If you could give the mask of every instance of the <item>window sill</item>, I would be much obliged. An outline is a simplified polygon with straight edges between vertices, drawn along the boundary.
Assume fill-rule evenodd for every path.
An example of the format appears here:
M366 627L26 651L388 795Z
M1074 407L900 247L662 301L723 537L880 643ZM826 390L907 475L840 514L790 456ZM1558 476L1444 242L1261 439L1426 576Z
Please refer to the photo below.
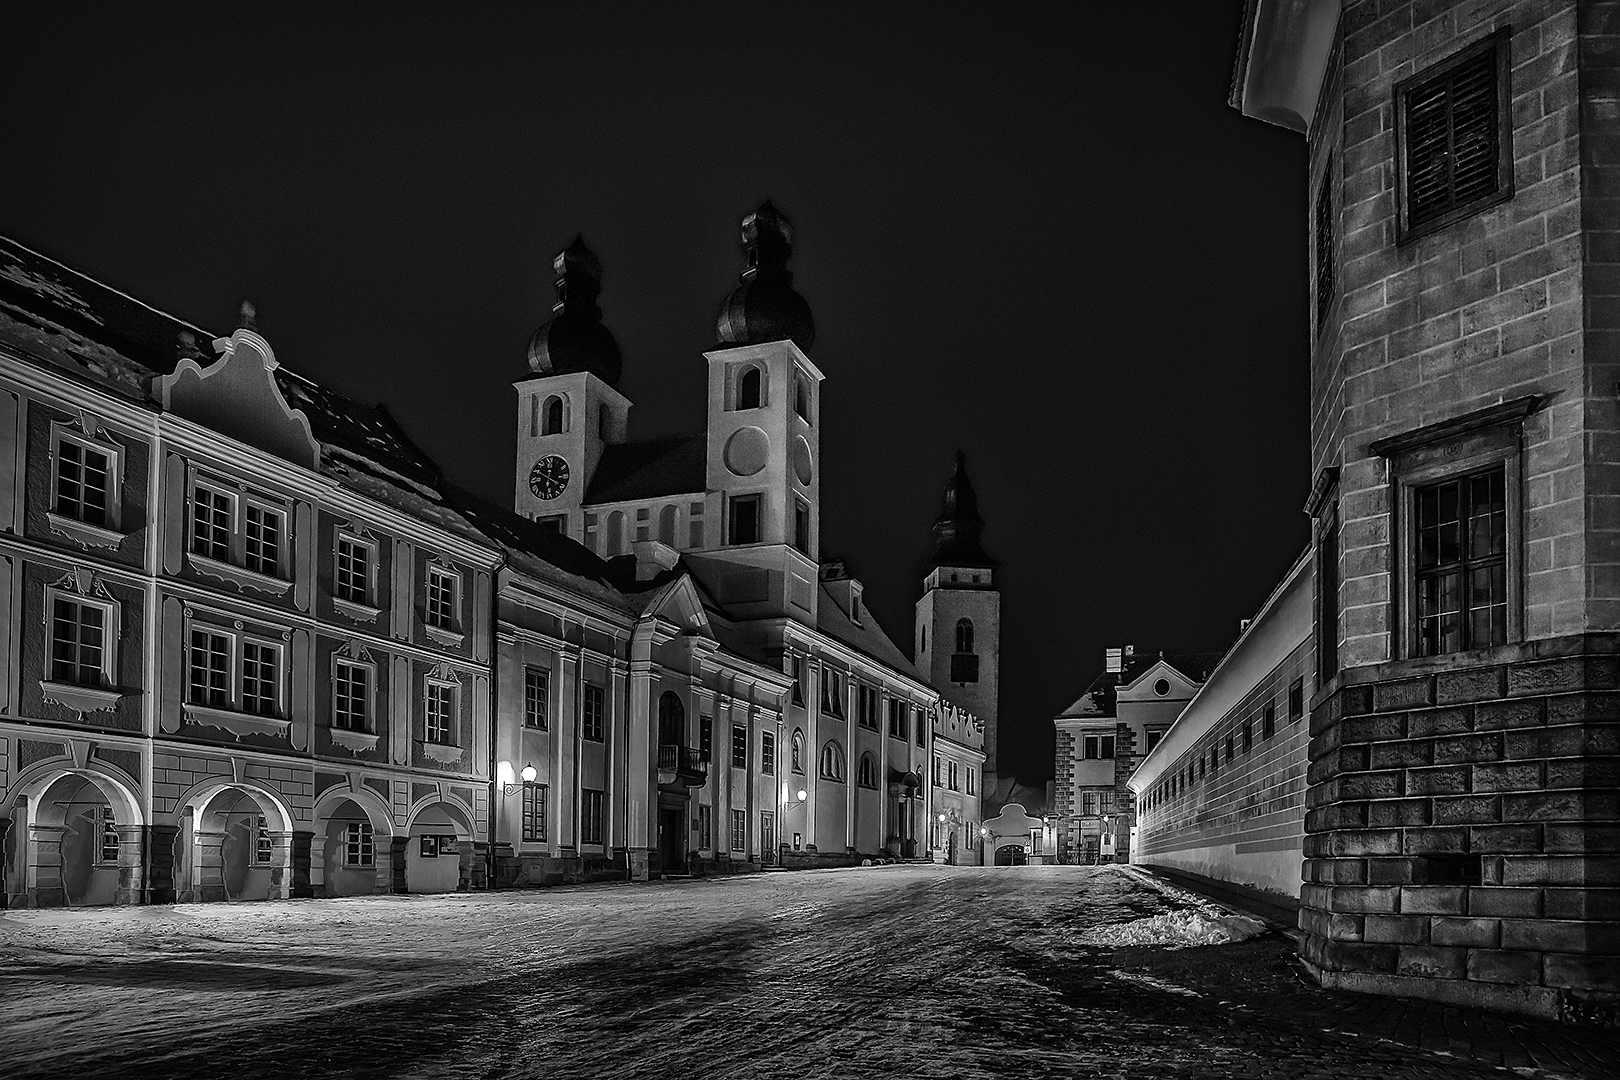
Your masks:
M239 589L249 589L269 595L283 596L291 589L291 582L193 553L188 556L193 569L200 575L233 584Z
M374 623L381 613L380 609L366 604L334 597L332 601L334 610L352 621L359 623Z
M432 625L425 625L424 628L427 636L432 640L442 646L451 647L459 647L465 642L465 635L461 633Z
M65 707L77 713L80 719L90 713L109 711L116 707L123 695L120 691L62 683L48 680L40 680L44 701Z
M423 756L432 760L442 763L450 763L459 762L463 754L463 747L418 740L418 745Z
M117 549L128 534L48 511L46 518L51 530L84 547L94 547L106 549Z
M327 730L333 743L355 755L376 750L380 740L380 734L330 726Z
M193 704L185 704L184 709L185 718L193 723L226 731L239 740L248 735L260 735L275 738L287 738L290 732L291 721L231 710Z

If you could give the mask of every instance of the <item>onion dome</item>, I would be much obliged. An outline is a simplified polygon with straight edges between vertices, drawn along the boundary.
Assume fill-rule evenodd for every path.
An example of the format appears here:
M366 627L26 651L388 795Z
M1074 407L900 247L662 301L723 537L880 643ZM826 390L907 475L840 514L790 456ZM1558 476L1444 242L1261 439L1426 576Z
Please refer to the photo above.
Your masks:
M978 513L976 494L966 472L964 453L959 449L956 454L955 470L945 489L942 511L934 524L935 551L930 561L931 566L983 567L993 569L999 564L984 552L980 544L983 522Z
M742 345L789 339L807 352L816 337L810 306L792 287L792 274L785 266L791 256L792 224L768 200L741 221L741 240L747 263L738 287L721 303L717 318L717 341L722 345Z
M616 385L622 371L622 355L616 340L603 323L597 299L601 289L601 264L579 235L554 259L557 299L553 306L554 317L534 333L528 348L528 364L537 376L585 372L593 373L610 385Z

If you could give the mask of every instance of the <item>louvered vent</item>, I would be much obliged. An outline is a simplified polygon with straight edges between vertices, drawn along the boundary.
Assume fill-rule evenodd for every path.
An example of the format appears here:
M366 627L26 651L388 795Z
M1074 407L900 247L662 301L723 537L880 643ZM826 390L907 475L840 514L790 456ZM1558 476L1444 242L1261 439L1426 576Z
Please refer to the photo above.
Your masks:
M1333 162L1330 156L1324 171L1316 202L1315 216L1316 300L1316 321L1318 333L1323 327L1334 296L1334 252L1335 236L1332 194Z
M1497 38L1493 44L1446 71L1407 90L1404 101L1406 230L1414 230L1494 197L1505 188L1509 171L1500 144L1499 50L1507 49L1506 38Z

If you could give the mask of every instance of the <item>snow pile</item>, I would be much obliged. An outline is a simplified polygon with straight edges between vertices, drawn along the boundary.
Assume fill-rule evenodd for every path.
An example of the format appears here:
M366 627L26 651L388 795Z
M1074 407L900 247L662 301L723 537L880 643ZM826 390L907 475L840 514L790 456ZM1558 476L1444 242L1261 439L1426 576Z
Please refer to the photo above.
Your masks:
M1226 944L1248 940L1265 934L1269 929L1263 922L1243 915L1230 914L1212 915L1196 909L1171 912L1122 924L1099 927L1086 932L1080 937L1081 944L1097 946L1155 945L1173 947L1183 947Z

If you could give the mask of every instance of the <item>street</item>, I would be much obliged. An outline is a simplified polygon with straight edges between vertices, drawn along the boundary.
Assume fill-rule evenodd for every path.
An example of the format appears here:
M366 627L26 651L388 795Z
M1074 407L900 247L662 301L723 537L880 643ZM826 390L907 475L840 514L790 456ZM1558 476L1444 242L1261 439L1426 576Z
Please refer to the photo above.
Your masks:
M1121 867L960 868L917 865L499 893L0 913L0 1075L16 1076L347 1077L988 1077L992 1076L1221 1077L1501 1077L1500 1063L1528 1075L1611 1076L1619 1058L1611 1035L1319 990L1301 978L1288 940L1272 932L1242 943L1186 948L1120 943L1139 919L1219 913L1193 897Z

